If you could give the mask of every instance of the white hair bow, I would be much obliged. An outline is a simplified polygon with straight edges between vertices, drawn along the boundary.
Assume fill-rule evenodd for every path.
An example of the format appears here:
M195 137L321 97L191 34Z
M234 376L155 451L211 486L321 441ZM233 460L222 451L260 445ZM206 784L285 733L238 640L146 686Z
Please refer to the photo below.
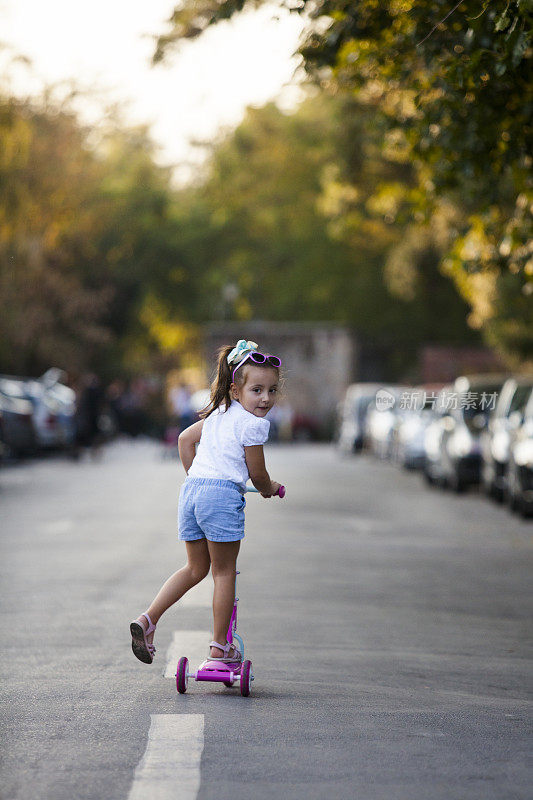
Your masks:
M227 361L229 365L240 362L245 355L249 352L258 349L258 344L252 341L247 341L243 339L238 341L237 344L227 356Z

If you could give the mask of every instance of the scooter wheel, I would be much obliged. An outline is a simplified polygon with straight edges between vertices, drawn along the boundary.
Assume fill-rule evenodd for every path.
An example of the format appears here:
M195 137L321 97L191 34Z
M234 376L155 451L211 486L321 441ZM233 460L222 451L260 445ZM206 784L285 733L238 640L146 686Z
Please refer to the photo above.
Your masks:
M229 688L231 688L233 686L233 682L231 681L224 681L224 685Z
M245 660L242 665L241 669L240 678L240 690L242 696L249 696L251 690L252 672L252 662L248 660Z
M178 666L176 676L176 683L177 691L182 694L186 692L188 684L188 669L189 663L187 657L182 657L179 659Z

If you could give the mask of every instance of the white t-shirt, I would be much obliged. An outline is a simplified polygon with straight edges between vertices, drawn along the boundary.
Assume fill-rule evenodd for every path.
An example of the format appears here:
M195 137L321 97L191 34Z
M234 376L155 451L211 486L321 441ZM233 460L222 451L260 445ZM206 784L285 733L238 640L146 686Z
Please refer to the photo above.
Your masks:
M243 408L238 400L232 400L227 413L223 404L204 420L201 437L195 457L189 470L188 476L231 480L241 485L244 490L249 474L245 459L244 446L263 445L268 439L270 423L266 418L257 417Z

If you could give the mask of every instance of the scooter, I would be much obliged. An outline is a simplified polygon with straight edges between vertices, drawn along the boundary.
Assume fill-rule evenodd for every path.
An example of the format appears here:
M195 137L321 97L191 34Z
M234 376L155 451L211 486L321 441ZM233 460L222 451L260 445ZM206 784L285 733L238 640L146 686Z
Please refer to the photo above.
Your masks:
M244 643L242 637L236 632L237 626L237 604L239 600L236 593L237 576L235 582L235 594L234 605L227 635L227 642L231 644L235 639L242 654L243 660L228 663L224 663L207 659L203 661L195 672L189 672L189 659L183 655L178 662L176 677L176 688L181 695L187 691L189 679L193 677L195 681L221 682L230 689L238 681L241 695L245 697L250 695L252 683L254 679L252 668L252 662L244 659ZM277 495L282 499L285 495L285 487L280 485ZM256 488L247 487L246 492L258 492ZM236 575L241 574L237 570Z

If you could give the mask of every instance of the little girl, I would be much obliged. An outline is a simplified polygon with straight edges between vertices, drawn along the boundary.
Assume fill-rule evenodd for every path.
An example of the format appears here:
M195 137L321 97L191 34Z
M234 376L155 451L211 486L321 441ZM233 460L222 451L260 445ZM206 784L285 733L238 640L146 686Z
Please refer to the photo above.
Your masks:
M214 636L210 646L210 660L228 663L242 660L242 655L236 646L228 643L226 637L233 608L237 557L244 532L245 485L249 477L264 498L270 498L279 490L280 484L271 480L265 465L263 447L268 437L270 423L265 417L276 401L281 361L278 357L260 353L255 342L239 340L235 347L228 346L219 349L217 377L212 385L210 403L200 414L201 419L180 433L178 444L181 461L188 476L180 490L178 514L179 539L186 542L187 564L168 578L146 611L130 624L133 654L144 663L152 663L155 650L152 642L156 625L162 614L212 570L214 582L213 608Z

